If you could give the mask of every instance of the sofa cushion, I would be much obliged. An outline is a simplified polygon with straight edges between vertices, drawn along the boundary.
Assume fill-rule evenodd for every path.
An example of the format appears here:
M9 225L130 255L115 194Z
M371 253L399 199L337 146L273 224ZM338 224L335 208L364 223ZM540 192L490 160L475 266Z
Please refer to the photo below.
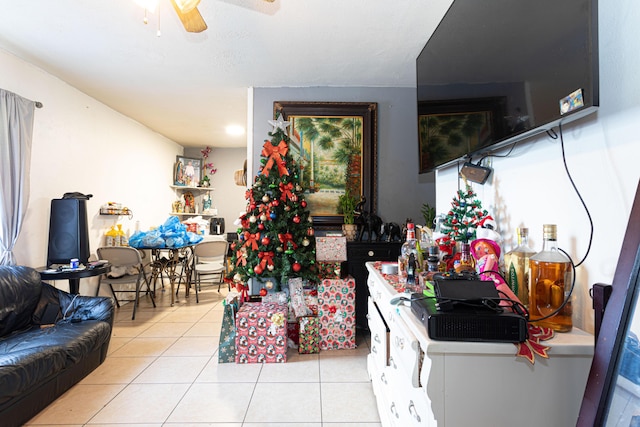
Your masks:
M76 363L88 354L99 348L110 339L111 328L107 322L91 320L75 323L64 321L58 322L55 326L44 328L35 328L9 337L0 341L0 353L9 355L14 352L31 351L42 351L52 347L57 352L59 347L64 352L65 362L65 367Z
M43 347L41 348L30 348L13 351L7 353L0 349L0 404L18 396L34 387L38 385L48 378L56 375L65 368L66 360L66 353L62 347Z
M31 325L31 320L32 314L40 297L41 287L41 282L39 273L34 269L22 266L0 266L0 337L7 336L13 332L27 328Z

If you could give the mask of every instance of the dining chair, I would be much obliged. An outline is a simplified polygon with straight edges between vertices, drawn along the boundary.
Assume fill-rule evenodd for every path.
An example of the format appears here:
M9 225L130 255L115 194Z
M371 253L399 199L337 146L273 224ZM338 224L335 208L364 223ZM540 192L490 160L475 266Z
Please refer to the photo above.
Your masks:
M102 283L108 284L111 290L114 299L118 308L120 308L120 301L126 301L133 302L133 307L132 320L135 320L136 310L139 303L141 287L143 283L146 285L146 293L150 296L153 307L156 307L153 293L151 290L140 251L130 247L102 247L97 249L97 254L99 259L108 261L111 266L111 271L100 276L96 296L99 291ZM116 292L121 293L134 293L136 298L127 300L118 299ZM118 272L117 276L113 275L114 272ZM114 285L119 286L117 289L114 289ZM135 285L132 290L131 284ZM130 285L128 286L120 286L118 285Z
M218 291L220 291L227 265L227 258L228 242L225 240L212 240L210 241L204 241L197 244L193 247L195 281L196 298L198 298L198 292L201 287L201 283L203 279L213 278L218 277Z

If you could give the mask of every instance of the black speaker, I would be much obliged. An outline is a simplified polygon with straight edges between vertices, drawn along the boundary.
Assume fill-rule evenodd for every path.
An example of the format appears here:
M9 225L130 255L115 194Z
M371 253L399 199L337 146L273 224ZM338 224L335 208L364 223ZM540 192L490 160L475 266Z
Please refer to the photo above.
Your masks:
M86 200L71 198L66 199L52 199L51 206L48 248L47 265L58 264L68 264L70 259L77 258L80 263L86 264L90 255L88 233L88 229L86 205Z

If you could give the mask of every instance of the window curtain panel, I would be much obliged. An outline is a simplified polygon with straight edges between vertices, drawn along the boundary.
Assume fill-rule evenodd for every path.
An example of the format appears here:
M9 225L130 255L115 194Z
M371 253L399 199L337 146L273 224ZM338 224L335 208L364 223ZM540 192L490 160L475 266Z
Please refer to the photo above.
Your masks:
M0 89L0 265L15 265L13 249L19 235L26 212L29 198L29 183L31 152L35 103L10 92Z

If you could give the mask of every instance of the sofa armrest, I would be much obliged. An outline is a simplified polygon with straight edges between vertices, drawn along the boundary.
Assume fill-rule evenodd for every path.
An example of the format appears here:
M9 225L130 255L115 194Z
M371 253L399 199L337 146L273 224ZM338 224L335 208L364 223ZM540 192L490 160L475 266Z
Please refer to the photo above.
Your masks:
M68 321L72 320L76 321L95 320L107 321L112 327L115 307L112 298L97 296L99 297L74 294L70 294L43 282L42 284L43 288L37 310L41 312L46 308L47 304L58 304L60 309L57 321Z

